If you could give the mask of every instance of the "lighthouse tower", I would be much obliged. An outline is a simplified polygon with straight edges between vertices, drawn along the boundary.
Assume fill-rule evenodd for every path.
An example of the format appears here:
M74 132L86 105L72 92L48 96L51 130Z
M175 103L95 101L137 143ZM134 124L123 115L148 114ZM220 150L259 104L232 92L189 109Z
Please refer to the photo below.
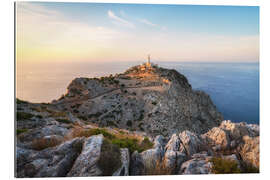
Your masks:
M147 60L148 58L146 65L147 67L151 67L150 56L149 54L148 56Z

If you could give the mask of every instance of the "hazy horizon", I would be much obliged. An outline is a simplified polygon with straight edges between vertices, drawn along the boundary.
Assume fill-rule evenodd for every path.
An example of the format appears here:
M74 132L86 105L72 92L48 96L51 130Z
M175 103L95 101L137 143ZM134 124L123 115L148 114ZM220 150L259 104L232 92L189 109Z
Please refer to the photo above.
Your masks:
M114 60L121 61L136 61L145 59L147 54L151 54L153 59L161 61L198 62L238 62L249 61L247 62L259 61L259 7L253 6L219 6L197 5L171 5L130 4L84 3L42 2L16 2L16 61L22 63L47 62L60 62L64 63L71 62L110 62Z

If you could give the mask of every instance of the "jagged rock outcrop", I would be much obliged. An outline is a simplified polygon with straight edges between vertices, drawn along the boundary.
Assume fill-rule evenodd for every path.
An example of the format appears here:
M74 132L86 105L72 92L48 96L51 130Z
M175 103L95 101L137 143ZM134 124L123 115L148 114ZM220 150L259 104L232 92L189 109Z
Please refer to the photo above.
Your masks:
M207 153L202 153L200 154L193 154L192 159L189 160L183 163L179 172L179 174L211 174L212 167L212 163L208 160L212 158L208 156Z
M18 147L16 148L17 170L17 177L62 177L66 176L70 169L71 169L74 162L81 152L81 148L83 140L82 138L76 138L66 142L56 147L52 148L48 148L41 151L35 151L30 149L26 149Z
M122 164L120 168L113 173L113 176L128 176L129 174L129 169L130 159L129 150L126 148L121 148L121 160Z
M98 135L96 136L92 136L85 140L83 145L81 154L79 156L74 163L72 168L68 174L68 176L75 176L82 177L93 176L97 176L102 174L102 172L99 168L97 164L98 161L100 156L101 148L103 140L103 135Z

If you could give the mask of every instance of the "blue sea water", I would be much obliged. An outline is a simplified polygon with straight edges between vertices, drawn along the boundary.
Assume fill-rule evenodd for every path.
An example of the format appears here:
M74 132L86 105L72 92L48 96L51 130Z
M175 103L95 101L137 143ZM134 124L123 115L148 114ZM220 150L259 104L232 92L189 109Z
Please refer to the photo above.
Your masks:
M209 94L212 100L219 110L223 115L225 120L231 120L235 122L239 122L243 121L249 123L254 123L259 124L259 63L175 63L177 62L169 63L163 63L159 63L162 67L173 68L186 76L191 84L193 89L202 90Z
M248 123L254 123L259 124L259 63L194 63L172 62L157 62L158 65L162 67L175 69L186 76L193 89L202 90L209 94L212 100L226 120L231 120L235 122L240 122L244 121ZM106 63L61 63L57 64L55 63L23 65L17 65L16 78L16 97L32 102L49 102L60 97L61 95L65 93L68 85L75 77L97 77L122 72L131 66L139 64L140 62L110 62Z

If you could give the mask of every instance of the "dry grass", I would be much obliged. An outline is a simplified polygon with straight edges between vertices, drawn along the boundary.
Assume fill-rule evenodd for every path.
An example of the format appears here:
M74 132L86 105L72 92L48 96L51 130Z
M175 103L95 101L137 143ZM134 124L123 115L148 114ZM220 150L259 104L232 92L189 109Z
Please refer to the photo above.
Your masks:
M32 143L32 148L35 150L42 150L47 148L52 147L59 145L62 141L58 140L60 139L54 138L47 139L45 138L38 138L40 139L35 139Z
M144 171L145 175L171 175L173 173L172 170L165 166L164 162L162 161L157 161L153 159L151 159L145 162L148 162L145 164Z
M141 140L137 138L132 134L131 135L121 132L121 133L117 131L110 131L106 129L100 128L85 129L81 127L77 126L75 126L70 134L65 137L65 140L71 139L77 137L89 137L93 135L103 134L103 136L113 144L116 145L121 148L128 148L131 153L137 150L139 152L152 148L153 144L148 138L143 138L145 139Z

